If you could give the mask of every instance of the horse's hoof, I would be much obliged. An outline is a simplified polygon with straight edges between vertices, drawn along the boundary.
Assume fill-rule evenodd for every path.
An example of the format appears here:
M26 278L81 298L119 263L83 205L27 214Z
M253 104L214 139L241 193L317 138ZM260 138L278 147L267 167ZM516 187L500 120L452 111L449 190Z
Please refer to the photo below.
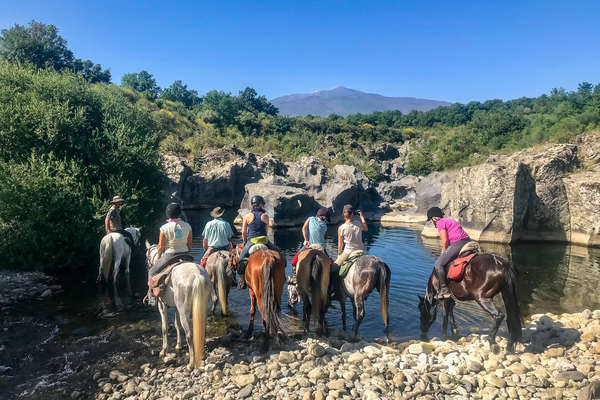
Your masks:
M166 350L162 350L159 352L159 356L161 357L164 357L166 354Z

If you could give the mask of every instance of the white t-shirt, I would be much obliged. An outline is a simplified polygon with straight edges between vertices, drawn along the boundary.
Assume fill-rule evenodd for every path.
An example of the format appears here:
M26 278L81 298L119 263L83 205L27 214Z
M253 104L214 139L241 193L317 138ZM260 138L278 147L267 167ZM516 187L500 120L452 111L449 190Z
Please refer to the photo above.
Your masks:
M191 226L185 221L179 221L175 222L168 222L160 227L160 232L163 234L167 241L165 245L165 253L173 253L186 252L188 251L187 242L189 234L192 232Z

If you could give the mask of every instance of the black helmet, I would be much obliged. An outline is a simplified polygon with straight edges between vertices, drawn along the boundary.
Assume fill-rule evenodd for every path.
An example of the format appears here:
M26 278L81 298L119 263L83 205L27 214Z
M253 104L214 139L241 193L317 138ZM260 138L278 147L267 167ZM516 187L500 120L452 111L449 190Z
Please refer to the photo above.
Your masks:
M444 217L444 213L442 211L439 207L431 207L427 212L427 221L430 221L432 218L437 217L442 218Z
M253 205L264 205L265 203L265 201L263 197L259 195L256 195L252 197L250 202L252 206Z
M181 208L179 204L175 203L171 203L167 205L166 210L166 214L167 218L171 219L180 217L181 213Z

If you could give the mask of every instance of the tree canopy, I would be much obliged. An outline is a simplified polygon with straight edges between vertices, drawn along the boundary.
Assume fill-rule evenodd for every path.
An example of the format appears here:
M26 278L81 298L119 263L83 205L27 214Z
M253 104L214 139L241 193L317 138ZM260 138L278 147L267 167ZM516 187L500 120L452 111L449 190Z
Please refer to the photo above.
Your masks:
M123 76L121 80L121 86L125 87L130 88L138 92L143 93L151 99L156 99L160 93L160 88L157 83L152 74L145 70L143 70L138 73L128 73Z

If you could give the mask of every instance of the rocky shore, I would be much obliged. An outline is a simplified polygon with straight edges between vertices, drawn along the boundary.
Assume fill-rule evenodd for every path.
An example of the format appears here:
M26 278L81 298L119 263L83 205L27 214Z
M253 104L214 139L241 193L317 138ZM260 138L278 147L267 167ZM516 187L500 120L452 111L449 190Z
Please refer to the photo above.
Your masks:
M190 372L184 367L185 356L168 355L162 360L140 366L139 372L128 375L116 370L96 373L97 391L94 396L96 400L205 399L417 399L505 399L512 398L535 399L581 399L598 398L600 391L600 311L586 310L582 313L557 315L547 314L533 315L524 328L524 344L519 344L515 354L506 354L506 340L500 337L497 344L490 346L484 335L470 335L451 342L433 339L429 342L411 341L388 346L363 341L351 342L344 332L334 332L329 338L303 337L292 338L268 352L262 351L262 340L245 340L239 336L241 332L234 332L208 342L207 357L203 369ZM73 398L81 397L82 393L73 393Z
M13 304L21 301L39 298L45 298L62 291L61 285L57 284L53 278L40 272L20 272L0 270L0 309L5 308Z

